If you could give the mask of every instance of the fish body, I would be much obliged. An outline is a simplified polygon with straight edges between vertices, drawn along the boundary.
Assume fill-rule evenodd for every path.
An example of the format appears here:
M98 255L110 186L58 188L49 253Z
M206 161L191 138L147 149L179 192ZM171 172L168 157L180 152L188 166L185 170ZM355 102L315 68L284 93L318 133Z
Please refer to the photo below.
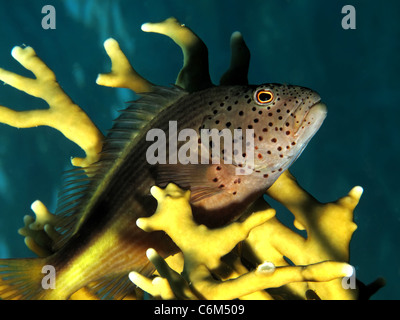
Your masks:
M0 297L6 298L41 299L66 299L81 287L91 284L112 297L125 290L129 282L128 273L133 270L149 274L152 270L145 255L147 248L154 248L164 257L179 251L172 241L162 232L145 233L135 225L139 217L149 216L155 211L157 203L150 195L150 188L154 185L164 186L170 182L191 190L191 203L195 220L210 227L217 227L233 221L254 201L294 162L321 125L326 115L326 109L316 92L302 87L274 84L265 84L258 86L219 86L190 94L178 88L155 87L153 92L144 94L118 117L105 142L100 161L81 173L74 171L61 197L58 212L61 221L56 227L61 235L54 248L54 254L44 259L13 259L0 261ZM204 138L203 133L214 129L231 134L232 152L228 154L225 144L216 145ZM54 266L57 273L57 287L51 290L43 290L40 282L43 277L41 270L44 265ZM171 137L171 124L176 124L176 134L188 129L196 133L198 138L190 144L177 136ZM198 151L192 159L192 163L180 163L178 159L194 150ZM153 164L154 159L164 152L166 162ZM242 136L235 136L235 130L241 130ZM149 150L153 150L153 161L149 157ZM208 146L209 154L201 152ZM250 141L253 149L246 149ZM157 138L149 132L160 134ZM166 133L164 144L162 133Z

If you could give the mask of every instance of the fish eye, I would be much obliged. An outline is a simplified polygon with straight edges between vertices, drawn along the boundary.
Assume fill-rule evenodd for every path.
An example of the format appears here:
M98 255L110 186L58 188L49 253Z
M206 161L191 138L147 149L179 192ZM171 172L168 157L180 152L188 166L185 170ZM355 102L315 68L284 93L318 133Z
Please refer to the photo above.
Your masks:
M270 103L274 98L274 96L272 92L268 90L263 89L258 91L257 91L255 95L255 99L256 103L263 105L264 104Z

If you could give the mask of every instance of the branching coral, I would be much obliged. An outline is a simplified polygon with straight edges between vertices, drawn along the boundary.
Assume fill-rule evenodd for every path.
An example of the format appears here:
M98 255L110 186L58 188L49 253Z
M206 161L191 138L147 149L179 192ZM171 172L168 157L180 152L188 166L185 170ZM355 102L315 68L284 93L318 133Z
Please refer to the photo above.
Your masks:
M36 219L28 215L24 216L24 227L18 230L19 234L25 237L25 243L28 248L40 257L45 257L51 254L52 245L56 240L59 235L51 226L56 225L57 216L51 213L41 201L37 200L31 206L32 211L36 214Z
M211 230L194 222L189 202L190 193L171 184L164 190L154 186L151 192L159 203L155 215L137 220L137 225L145 231L164 230L183 252L164 260L152 249L147 250L147 256L157 269L157 274L151 279L136 272L130 273L130 279L138 286L155 297L166 299L233 299L275 299L285 298L308 299L312 298L329 299L353 299L358 297L358 290L344 290L341 278L352 275L353 270L349 263L349 244L356 226L353 221L353 213L363 190L359 187L353 188L348 195L335 202L322 204L300 187L292 175L286 171L268 191L267 195L282 203L294 214L296 227L307 232L305 237L283 225L275 215L275 211L262 199L254 204L240 221L221 228ZM44 99L49 105L50 109L17 112L5 107L0 107L0 122L19 127L50 126L62 132L66 137L80 146L86 153L86 158L73 158L72 165L84 167L97 161L103 142L103 136L81 108L72 102L57 82L54 74L40 59L30 47L23 48L15 47L12 52L13 57L35 75L37 79L29 79L0 68L0 80L33 96ZM183 66L175 83L191 92L212 86L209 74L207 48L200 38L173 17L159 23L147 23L142 26L143 31L160 33L168 36L181 47L184 59ZM152 91L153 84L136 72L115 39L109 39L103 44L111 60L111 72L97 76L97 83L104 86L128 88L138 93ZM31 205L37 219L28 216L24 218L25 225L19 232L24 236L27 246L39 256L48 256L51 252L52 242L59 236L53 228L58 218L47 209L40 201ZM220 80L223 85L246 84L250 53L239 32L235 32L231 38L232 57L230 67ZM83 288L71 297L91 299L96 297Z
M100 85L111 87L128 88L135 92L147 92L151 91L152 84L137 73L131 65L128 60L124 53L122 52L118 43L115 39L109 38L104 42L104 46L106 51L110 58L112 63L111 72L106 74L99 74L96 83Z
M86 158L72 158L73 165L84 167L98 160L98 155L102 147L103 136L87 115L80 107L73 103L69 96L64 92L58 83L54 74L36 54L34 50L30 47L14 47L11 53L14 58L27 69L33 72L36 79L27 78L0 68L0 80L35 97L41 98L48 103L50 109L44 110L34 110L18 112L2 106L0 106L0 121L14 127L21 128L26 128L45 125L52 127L60 131L69 139L81 147L86 152Z
M189 202L191 192L182 190L170 183L164 191L154 186L151 192L159 204L156 212L152 217L138 219L137 225L146 231L164 230L182 251L184 263L183 271L181 276L167 265L153 250L148 252L149 259L153 262L161 276L169 282L159 279L153 280L151 287L149 280L136 273L131 273L130 278L140 287L164 298L178 297L216 299L234 299L268 288L280 287L288 283L310 281L328 281L352 275L352 267L346 263L320 260L311 265L285 266L280 266L269 259L274 257L268 255L269 234L264 232L264 228L268 228L269 222L275 215L275 211L271 208L253 213L242 222L236 222L221 228L211 230L203 225L197 225L193 219ZM224 281L215 280L216 276L221 277L221 267L233 269L233 265L226 264L222 265L221 258L232 251L239 242L248 238L249 233L254 235L248 240L256 247L264 253L265 259L255 270L241 274L237 277ZM283 240L288 240L285 236Z

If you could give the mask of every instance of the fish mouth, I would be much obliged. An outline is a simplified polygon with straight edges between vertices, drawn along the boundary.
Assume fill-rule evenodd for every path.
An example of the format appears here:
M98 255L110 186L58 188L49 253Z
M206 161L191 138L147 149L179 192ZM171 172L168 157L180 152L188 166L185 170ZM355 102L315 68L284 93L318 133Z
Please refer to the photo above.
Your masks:
M303 108L301 99L293 114L295 118L293 128L295 137L304 134L305 132L312 131L316 132L322 124L324 119L326 118L327 112L327 108L325 104L321 102L321 98L315 100L315 102L310 106Z
M296 108L293 114L296 116L295 120L296 130L293 136L296 140L296 144L287 155L287 161L278 165L285 170L290 167L293 162L299 157L313 136L314 136L321 126L327 115L327 108L325 104L321 102L321 99L316 99L314 103L306 108L306 110L300 109L302 102L301 100L299 104ZM272 168L266 165L262 166L259 166L255 169L262 170L266 169L271 170Z
M327 115L327 108L325 104L321 102L320 103L320 99L310 107L308 109L305 113L301 124L294 135L297 139L296 147L292 149L292 151L296 150L295 153L288 157L288 161L284 165L285 168L289 168L292 163L296 161L312 138L320 128Z
M304 116L302 123L297 131L294 136L297 138L297 145L296 145L298 152L297 158L301 153L313 136L314 136L321 126L327 115L327 108L325 104L318 101L310 107Z

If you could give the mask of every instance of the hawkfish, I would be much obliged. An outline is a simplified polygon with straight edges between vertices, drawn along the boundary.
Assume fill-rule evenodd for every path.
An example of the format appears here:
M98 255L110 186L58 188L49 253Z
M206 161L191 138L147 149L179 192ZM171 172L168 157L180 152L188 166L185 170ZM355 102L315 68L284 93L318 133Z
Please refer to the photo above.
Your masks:
M154 248L164 258L180 250L165 233L159 231L148 233L136 227L137 218L153 215L158 203L150 194L150 188L155 185L163 186L172 182L183 188L191 189L191 203L194 219L200 224L204 224L211 228L219 227L233 221L271 186L274 182L299 156L325 119L327 111L318 94L310 89L298 86L275 84L238 86L218 86L191 93L177 87L154 87L152 92L144 94L120 113L105 140L100 160L82 171L72 171L60 196L57 212L57 222L54 226L60 235L52 247L53 253L45 258L11 259L0 260L0 297L7 299L67 299L82 287L92 288L101 298L114 298L123 295L131 284L127 275L133 270L147 274L153 273L153 268L144 254L148 248ZM183 138L172 148L174 138L170 132L171 124L175 125L176 133L189 128L198 134L195 148L186 146ZM208 141L201 135L204 130L227 134L231 132L232 154L228 154L225 142L219 145L214 141ZM56 272L56 286L52 289L43 289L43 266L52 266ZM177 155L202 150L208 147L209 154L197 153L190 163L179 163ZM153 131L166 133L164 143L161 135L156 138ZM154 159L167 159L155 164Z

